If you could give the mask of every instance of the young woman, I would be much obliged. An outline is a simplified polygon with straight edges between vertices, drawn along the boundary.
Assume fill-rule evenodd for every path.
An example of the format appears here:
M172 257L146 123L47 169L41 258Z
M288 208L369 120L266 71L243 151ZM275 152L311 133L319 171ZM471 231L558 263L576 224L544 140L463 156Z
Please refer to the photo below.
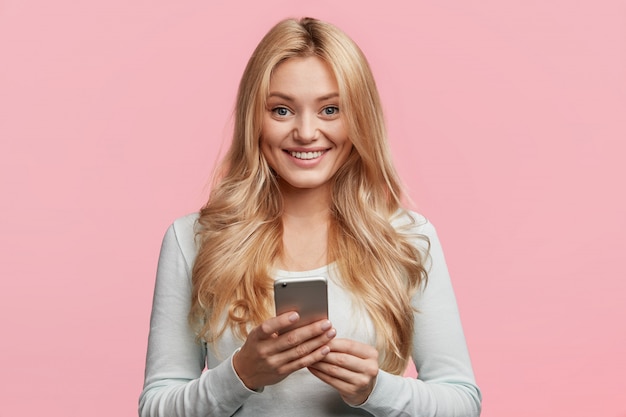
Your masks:
M342 32L328 23L307 19L281 21L261 41L249 61L239 86L233 140L209 199L199 213L176 220L165 235L159 261L150 331L144 389L139 400L141 417L242 416L479 416L481 397L474 378L444 257L433 226L424 217L401 208L401 187L391 162L377 89L363 52ZM275 316L272 285L275 279L323 275L328 279L329 318L281 332L301 319L294 311ZM417 367L418 379L402 377L411 357Z

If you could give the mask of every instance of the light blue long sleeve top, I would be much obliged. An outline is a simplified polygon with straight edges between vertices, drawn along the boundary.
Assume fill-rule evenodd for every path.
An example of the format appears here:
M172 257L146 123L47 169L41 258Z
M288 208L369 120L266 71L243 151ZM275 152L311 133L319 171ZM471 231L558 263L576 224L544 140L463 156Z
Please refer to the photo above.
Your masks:
M418 372L418 378L399 376L379 370L375 387L366 402L355 408L345 404L337 392L304 369L294 373L276 385L267 386L260 392L249 390L238 377L232 365L232 356L243 343L228 330L213 349L197 342L196 337L188 322L191 296L191 272L197 251L195 240L196 213L177 219L166 232L160 252L150 325L144 387L139 400L140 417L277 416L293 417L338 416L360 416L475 417L480 415L481 393L476 384L453 290L441 246L434 228L424 217L414 212L393 220L394 227L405 226L413 219L412 232L427 236L430 242L428 262L428 284L412 298L415 308L412 358ZM349 293L343 289L334 263L316 270L300 272L276 271L275 278L322 276L328 277L329 317L340 338L347 338L374 345L375 337L373 325L366 312L353 303ZM426 245L425 241L417 239L415 245Z

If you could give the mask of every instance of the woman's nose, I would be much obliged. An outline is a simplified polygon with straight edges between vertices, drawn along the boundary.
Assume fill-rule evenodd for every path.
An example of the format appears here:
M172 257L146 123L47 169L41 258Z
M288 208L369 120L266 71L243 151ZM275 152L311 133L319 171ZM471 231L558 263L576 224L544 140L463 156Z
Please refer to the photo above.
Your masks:
M317 122L318 122L316 115L305 114L301 114L297 119L297 123L295 127L294 135L294 139L305 142L315 141L318 137L319 133Z

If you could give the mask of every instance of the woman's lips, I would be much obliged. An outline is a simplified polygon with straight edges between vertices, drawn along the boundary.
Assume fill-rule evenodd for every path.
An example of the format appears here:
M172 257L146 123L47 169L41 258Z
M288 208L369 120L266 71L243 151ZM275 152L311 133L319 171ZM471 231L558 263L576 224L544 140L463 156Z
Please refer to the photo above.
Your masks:
M320 151L285 151L287 152L293 157L297 159L304 160L309 160L316 159L320 157L327 151L323 150L325 151L318 150Z

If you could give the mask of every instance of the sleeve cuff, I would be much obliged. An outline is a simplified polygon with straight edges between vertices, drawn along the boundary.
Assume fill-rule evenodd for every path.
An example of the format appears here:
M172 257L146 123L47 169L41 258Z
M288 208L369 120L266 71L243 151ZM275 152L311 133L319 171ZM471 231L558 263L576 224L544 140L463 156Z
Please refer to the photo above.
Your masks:
M265 387L262 387L257 390L252 390L247 387L243 382L239 376L234 368L234 362L233 364L234 357L240 350L242 348L237 348L232 354L229 361L231 370L234 375L234 376L244 390L251 394L258 394L263 392L264 388Z
M360 408L366 411L371 412L377 411L380 408L381 404L385 404L389 397L390 392L385 392L385 386L389 386L390 381L393 385L393 380L395 376L379 369L375 384L373 389L366 401L359 405L353 408Z
M210 397L219 398L221 408L228 410L237 410L247 399L253 395L259 395L259 392L248 389L238 376L234 369L232 362L233 353L229 358L202 375L201 379L204 379L203 384L206 390L212 393Z

